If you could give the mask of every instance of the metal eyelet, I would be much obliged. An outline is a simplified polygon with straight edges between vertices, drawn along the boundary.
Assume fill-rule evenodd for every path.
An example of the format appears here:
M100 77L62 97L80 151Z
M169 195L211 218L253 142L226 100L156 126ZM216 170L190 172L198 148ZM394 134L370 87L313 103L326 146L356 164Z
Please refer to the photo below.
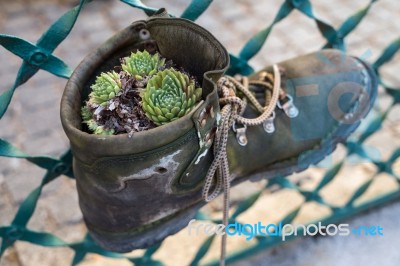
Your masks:
M263 124L263 129L264 127L265 132L270 134L275 132L274 120L275 118L275 112L272 112L271 116L266 120L265 120Z
M236 133L236 137L238 144L242 146L246 146L248 142L248 140L246 134L247 126L245 125L241 128L236 128L236 123L233 123L232 128L232 130Z
M298 108L294 105L292 96L288 94L286 96L288 99L289 100L282 105L280 101L277 102L277 104L278 108L282 109L288 117L293 118L297 117L299 113L299 112Z
M144 40L148 40L150 37L150 32L146 29L142 29L139 31L139 35L140 39Z

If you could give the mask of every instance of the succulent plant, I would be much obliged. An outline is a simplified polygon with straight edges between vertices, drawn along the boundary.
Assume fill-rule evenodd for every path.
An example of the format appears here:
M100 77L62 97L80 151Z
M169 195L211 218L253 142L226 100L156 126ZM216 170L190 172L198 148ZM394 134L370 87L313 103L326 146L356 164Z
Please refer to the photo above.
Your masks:
M89 120L92 119L93 114L92 113L88 106L87 107L86 105L81 108L81 115L84 122Z
M140 52L142 51L138 51L129 55L131 56L123 58L122 68L124 71L133 76L138 80L142 79L146 76L152 76L157 72L159 68L165 65L165 59L160 57L158 53L151 55L146 51Z
M114 129L108 129L103 126L97 124L97 122L93 119L89 119L91 120L84 121L87 125L88 127L94 134L99 135L112 135L116 132L115 131Z
M92 103L104 106L106 106L108 101L113 98L120 90L122 86L119 74L114 71L110 72L102 73L97 77L95 83L91 87L92 91L89 95L89 102Z
M189 78L186 74L171 68L172 69L166 69L157 73L149 80L145 89L142 94L142 103L143 109L147 117L157 125L162 125L175 120L189 113L201 98L202 92L202 88L195 88L195 81Z
M103 126L99 125L92 117L93 117L93 115L88 106L83 106L81 110L81 114L83 119L83 123L87 124L88 127L90 131L91 131L95 134L100 135L110 135L114 134L115 131L112 129L107 129Z
M120 60L122 69L119 73L113 71L102 73L96 77L95 83L91 87L89 98L81 110L82 121L94 135L109 135L127 133L129 137L135 132L146 130L168 123L182 117L190 112L201 98L203 89L196 87L196 81L183 72L170 68L173 64L172 59L165 63L166 59L157 54L152 55L145 51L138 51Z

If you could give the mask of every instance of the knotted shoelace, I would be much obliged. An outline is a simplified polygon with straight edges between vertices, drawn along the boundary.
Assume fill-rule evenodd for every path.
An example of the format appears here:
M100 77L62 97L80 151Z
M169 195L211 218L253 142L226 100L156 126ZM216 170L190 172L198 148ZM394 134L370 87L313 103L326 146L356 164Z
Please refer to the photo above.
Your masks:
M226 147L230 128L235 128L236 123L245 126L254 126L263 124L273 114L278 102L281 89L281 81L280 72L277 65L273 65L273 76L269 73L264 72L263 81L250 81L245 77L240 78L240 80L227 76L220 78L217 84L218 93L220 98L219 102L221 107L221 119L216 132L213 151L214 155L214 159L208 171L202 193L203 199L208 202L214 199L223 191L223 225L228 226L230 198L230 184L231 180ZM263 87L273 93L266 93L266 100L264 108L257 100L249 88L250 84ZM242 116L245 110L248 101L262 114L256 118L250 119ZM224 266L225 264L227 233L222 236L221 246L220 265ZM244 96L241 98L236 95L240 92ZM212 186L214 188L211 192Z

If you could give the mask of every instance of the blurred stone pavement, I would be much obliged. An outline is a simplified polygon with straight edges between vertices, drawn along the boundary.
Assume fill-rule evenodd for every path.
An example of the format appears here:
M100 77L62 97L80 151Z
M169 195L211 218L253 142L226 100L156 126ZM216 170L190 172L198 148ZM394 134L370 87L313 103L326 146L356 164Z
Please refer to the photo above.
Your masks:
M299 239L279 247L261 253L236 265L375 265L399 265L400 230L398 223L400 212L400 202L395 202L387 206L361 215L346 222L357 225L383 225L386 234L380 239L373 238L339 237ZM68 147L68 141L62 129L59 117L59 103L66 81L40 70L33 78L17 90L6 114L0 121L0 138L6 139L25 152L31 154L61 155ZM84 8L70 36L55 50L55 54L64 60L71 68L75 68L87 53L98 46L115 32L135 21L146 17L144 13L116 0L95 0ZM252 0L239 0L231 1L215 0L197 22L214 34L231 53L237 54L249 38L271 23L282 1ZM75 181L61 176L45 187L36 211L28 226L33 230L52 232L68 242L80 240L86 232L78 205ZM250 63L255 69L321 48L325 42L318 32L314 22L296 10L274 28L262 50ZM18 36L32 42L36 41L52 22L78 2L73 0L0 0L0 32ZM374 4L369 14L347 39L348 54L366 57L368 62L373 62L387 45L400 36L400 0L381 0ZM10 223L23 199L39 184L44 171L23 160L0 157L0 226ZM19 241L5 255L0 262L1 266L11 265L34 266L70 265L74 253L68 248L46 248ZM337 28L349 16L368 4L368 0L346 1L312 0L312 5L317 16ZM400 109L398 105L390 113L382 128L368 143L378 149L382 157L387 157L395 148L400 146ZM180 243L171 237L168 243L171 247L168 251L160 252L156 257L167 261L169 265L184 265L193 257L198 246L189 241ZM22 60L0 46L0 93L11 87ZM393 59L382 70L382 75L389 84L400 86L400 52ZM366 163L356 168L350 165L344 172L343 182L364 182L363 173L374 172L371 166ZM170 13L179 16L190 0L162 1L142 1L150 6L167 8ZM95 255L88 255L80 265L130 265L127 261L110 259ZM339 201L347 195L339 184L326 193ZM375 110L382 110L390 103L390 99L382 91ZM294 178L321 176L321 170L316 168L295 176ZM242 185L240 189L249 193L260 187L264 183ZM283 194L275 200L280 204L292 202L290 195ZM396 184L382 176L384 187L393 188ZM344 149L339 149L334 156L343 156ZM270 208L263 211L269 214L279 209ZM220 208L217 201L210 207ZM213 254L218 254L218 244ZM269 204L260 205L260 210ZM201 239L192 241L199 244Z

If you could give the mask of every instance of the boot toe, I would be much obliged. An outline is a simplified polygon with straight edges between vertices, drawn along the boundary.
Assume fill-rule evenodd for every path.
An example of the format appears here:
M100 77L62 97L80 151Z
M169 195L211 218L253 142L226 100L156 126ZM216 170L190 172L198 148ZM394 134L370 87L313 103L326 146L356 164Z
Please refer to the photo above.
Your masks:
M279 175L286 175L306 168L313 164L317 163L334 150L337 144L344 141L355 130L371 108L377 93L377 78L372 68L361 60L347 55L337 50L324 50L286 61L278 64L283 70L282 78L284 91L289 95L299 113L292 115L283 108L275 108L274 131L269 133L262 125L248 128L247 132L248 144L244 147L238 145L233 132L228 144L228 152L233 176L240 177L250 175L256 175L270 178ZM259 74L264 71L271 72L272 68L268 67L250 77L251 80L258 79ZM257 116L256 112L248 107L244 115ZM246 165L242 162L252 162Z
M290 121L291 132L296 140L303 141L315 139L338 138L343 140L347 138L355 129L370 110L376 97L377 87L377 78L372 68L367 64L359 59L345 55L345 54L335 50L327 50L315 54L313 67L309 67L308 74L306 68L302 70L292 69L292 73L298 73L303 71L303 75L298 77L294 76L287 81L287 92L293 95L294 103L299 110L299 116Z

